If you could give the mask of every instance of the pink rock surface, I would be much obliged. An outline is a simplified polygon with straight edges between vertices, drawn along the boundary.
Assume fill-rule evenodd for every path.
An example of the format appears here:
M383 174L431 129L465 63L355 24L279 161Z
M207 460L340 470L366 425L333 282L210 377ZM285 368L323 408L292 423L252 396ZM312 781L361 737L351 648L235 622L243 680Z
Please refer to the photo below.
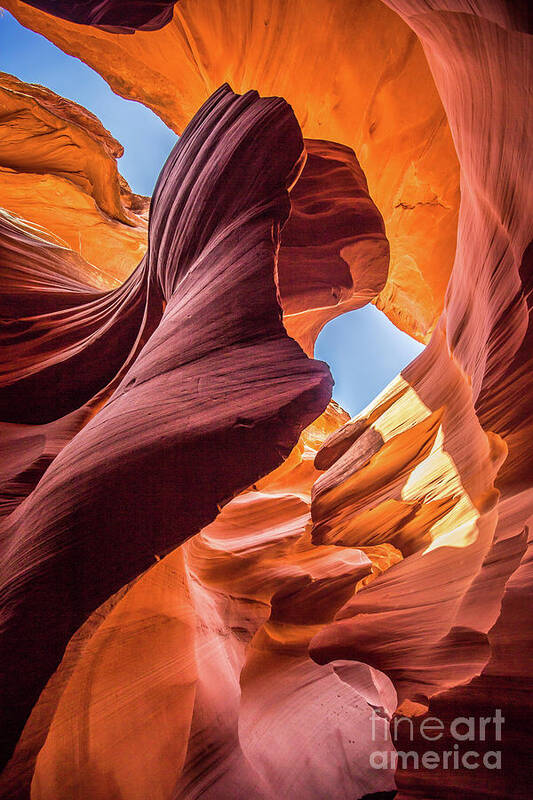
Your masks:
M403 372L401 382L389 389L389 400L366 411L359 425L380 434L386 444L378 442L350 481L361 486L361 495L349 492L352 511L363 513L373 502L411 501L411 514L396 517L395 544L419 536L419 550L385 573L338 612L336 621L311 641L311 651L320 662L339 657L361 659L383 670L395 681L400 697L429 705L429 714L450 722L455 716L492 717L498 707L506 719L502 743L503 769L398 770L399 797L529 797L530 789L527 775L529 690L533 650L526 610L529 596L527 526L533 510L530 491L532 467L525 441L530 427L530 381L532 355L530 330L531 238L530 150L525 102L532 55L531 38L524 33L521 9L498 3L460 4L391 2L420 36L446 109L462 169L462 193L457 252L443 316L425 353ZM336 533L336 521L329 512L328 493L339 491L361 449L350 425L346 427L347 450L315 486L317 533L326 542ZM400 464L415 463L409 451L410 437L422 447L427 440L421 423L439 412L442 438L416 469L390 475L379 466L386 452ZM437 498L444 503L431 525L429 544L423 508ZM429 747L418 730L414 743L405 735L397 744L400 749L422 752ZM434 749L451 750L456 741L448 735ZM358 530L351 513L351 546L358 544ZM446 508L446 480L455 504ZM342 452L342 434L338 434L335 453ZM452 472L460 479L453 491ZM389 539L376 523L377 535Z
M533 657L529 611L532 590L531 329L531 150L527 101L531 90L532 48L525 5L488 0L389 0L421 41L447 115L461 167L461 198L456 257L443 311L427 349L356 419L350 420L332 404L316 422L332 387L325 366L309 360L282 326L279 294L286 328L308 353L324 320L377 297L387 276L388 242L355 155L342 145L314 140L304 143L292 112L283 101L219 90L196 115L163 171L153 199L148 255L129 281L113 293L96 293L84 283L82 262L8 218L3 229L10 276L4 276L14 372L4 368L12 422L4 424L8 458L4 490L5 642L14 656L3 685L14 710L7 729L6 753L19 741L0 788L5 797L49 800L123 798L351 798L399 789L397 798L528 798ZM385 723L382 750L451 750L456 740L448 734L428 747L419 727L429 715L449 725L455 717L492 718L499 708L505 721L501 743L492 732L479 750L502 749L502 769L372 769L374 710L388 723L394 711L414 717L414 735L392 738ZM54 407L54 391L64 374L74 389ZM16 328L19 316L31 314L40 322Z
M356 759L344 782L343 795L351 797L354 781L365 792L376 784L367 756L372 702L394 708L395 693L387 679L364 665L317 666L308 656L307 642L362 580L368 580L401 554L391 548L341 550L313 545L308 533L311 485L318 475L312 463L319 445L347 416L332 405L289 453L299 431L326 402L331 382L325 366L309 360L281 326L279 293L287 327L296 309L295 335L312 349L314 335L327 318L375 298L387 275L388 246L380 213L370 199L364 176L351 150L326 142L303 142L288 106L279 100L259 100L253 93L241 98L222 88L198 114L164 169L152 202L149 254L122 288L98 293L84 283L88 266L76 254L35 237L35 231L14 219L6 220L4 236L10 269L5 276L8 319L4 388L8 462L4 496L5 525L12 532L15 558L25 561L24 545L37 543L44 555L24 576L31 587L36 574L49 600L45 609L24 585L14 597L10 639L19 646L20 618L30 610L26 641L46 635L50 652L23 681L12 670L10 692L18 680L23 713L73 631L97 602L104 603L72 637L60 665L35 706L1 784L3 795L44 797L146 796L157 767L159 796L165 797L178 780L185 796L231 791L243 797L252 789L272 798L295 788L317 733L313 727L300 764L286 770L278 755L297 743L301 722L298 716L269 760L263 756L285 729L267 725L259 739L252 734L259 709L253 704L259 680L275 715L280 702L272 670L288 662L295 676L284 696L306 716L301 685L318 694L316 715L327 697L335 710L326 735L341 738L348 759ZM244 238L243 194L251 184L252 221L267 219L264 206L290 210L285 186L299 178L290 194L294 216L281 233L281 249L269 223L267 244ZM251 137L276 112L282 119L283 165L256 163L261 182L251 175L245 146L267 158L273 145ZM237 491L290 455L280 467L239 497L190 546L157 560L207 521L206 495L215 497L213 515ZM325 774L318 750L305 796L318 798L337 773ZM149 716L159 732L140 743L142 720ZM229 261L228 247L234 241L252 260ZM284 180L270 204L269 175L276 181L285 162ZM265 443L256 454L268 402L276 416L265 423ZM91 732L77 755L72 749L82 725ZM124 698L111 711L104 699L111 688ZM132 739L122 748L114 746L126 721ZM193 231L194 212L203 209L208 221ZM107 596L155 563L132 587ZM227 754L222 760L204 757L208 745ZM81 534L58 548L60 535L77 529ZM349 739L354 724L365 730L364 740ZM237 157L223 148L223 133L235 144ZM393 786L390 770L377 781L383 789ZM54 406L54 391L62 382L69 388ZM75 565L75 585L57 582L58 571L68 580ZM111 532L127 515L132 517L118 537ZM240 673L250 675L245 695L238 687ZM268 652L280 637L286 640L281 654ZM318 263L324 264L319 295L315 291ZM44 542L28 533L44 523ZM194 633L188 650L181 638L193 625ZM219 142L218 171L209 142ZM132 747L138 754L138 770L131 770ZM214 724L223 717L226 721L215 737ZM254 448L245 460L244 439ZM186 428L179 427L181 401ZM110 558L118 563L104 576ZM54 589L47 587L51 564ZM234 130L244 126L237 145ZM124 674L119 688L114 670ZM296 395L293 411L286 399Z
M110 400L59 454L32 493L4 520L2 557L3 643L12 656L1 688L8 715L2 731L7 755L47 678L59 662L68 639L90 613L110 595L215 517L219 505L281 462L295 443L302 428L322 411L331 395L331 379L326 365L309 360L283 328L274 277L280 229L290 210L287 188L298 176L304 151L300 130L288 105L279 99L260 99L255 92L239 97L223 86L197 114L166 163L151 203L149 255L125 286L100 300L69 285L78 302L64 316L38 317L25 335L32 396L46 395L53 382L61 389L62 374L73 373L74 393L59 406L59 417L83 403L94 390L108 388L114 371L117 385ZM24 393L24 377L6 387L10 406L25 414L17 393ZM151 325L158 309L161 321L141 349L144 326ZM43 350L52 368L37 368L32 347ZM58 306L65 308L65 282L59 278ZM132 329L135 320L139 334L128 342L120 328ZM106 340L106 333L112 326L116 335ZM279 150L279 158L271 159L271 149ZM130 291L134 294L130 321Z

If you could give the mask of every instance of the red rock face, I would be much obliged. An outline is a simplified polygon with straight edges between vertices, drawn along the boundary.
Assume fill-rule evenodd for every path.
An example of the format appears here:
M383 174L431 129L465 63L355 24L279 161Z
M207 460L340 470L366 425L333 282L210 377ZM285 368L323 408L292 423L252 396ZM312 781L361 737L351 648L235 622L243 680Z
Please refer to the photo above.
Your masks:
M315 486L315 539L353 544L367 540L370 520L375 541L391 540L374 504L377 500L395 530L393 541L404 553L418 549L339 610L335 622L311 641L311 652L321 663L339 657L360 659L386 672L394 681L401 699L419 702L416 730L412 737L405 726L396 746L402 750L450 752L458 742L448 731L455 717L492 719L499 708L506 722L500 742L492 725L481 750L502 750L503 768L438 769L398 769L399 797L527 797L531 790L522 766L528 755L528 700L532 649L525 612L530 594L528 521L532 513L530 486L532 467L523 437L529 427L529 397L523 381L531 369L530 314L531 240L526 163L531 163L526 141L522 75L531 61L531 41L521 30L521 16L496 4L484 4L477 14L428 9L425 4L394 4L421 37L441 93L461 161L463 186L456 261L448 289L446 309L427 351L403 373L399 387L380 405L377 401L355 431L350 423L332 444L338 460ZM431 745L419 732L425 718L439 717L449 733ZM445 491L443 455L459 479L458 490ZM406 410L400 408L412 391L411 410L423 404L405 433ZM469 535L464 495L465 490L476 520ZM404 483L415 453L419 466ZM516 122L508 134L504 119ZM417 471L424 488L411 479ZM381 433L384 443L370 434Z
M400 303L388 286L389 242L356 155L343 143L304 139L287 103L221 88L198 111L166 163L152 199L147 255L119 288L103 292L92 264L10 214L2 217L3 344L0 393L6 454L2 488L3 643L10 655L2 686L7 709L3 731L6 766L0 785L2 797L95 798L351 798L397 791L396 798L528 798L533 651L529 611L533 583L529 526L533 511L531 442L532 300L530 149L527 108L532 55L526 6L493 2L390 0L422 44L447 116L461 168L461 197L455 261L442 313L426 350L354 421L330 402L331 380L326 366L308 359L317 332L331 317L370 301ZM485 735L461 741L452 733L456 718L487 721ZM80 135L76 126L107 142L98 126L70 110L71 139ZM290 77L290 48L286 49L284 79L301 100L301 76ZM453 764L454 751L477 751L476 768ZM441 723L443 736L427 740L424 725ZM481 763L487 750L501 752L500 765ZM401 760L394 767L394 748L420 758ZM53 18L44 18L43 30L61 32ZM420 761L430 750L439 757L429 768ZM58 101L37 98L60 117ZM425 314L408 309L406 327ZM374 768L375 750L386 760L386 769ZM79 32L75 46L95 54ZM46 168L61 174L64 157Z
M387 281L389 262L389 248L382 216L370 197L365 176L352 149L330 142L305 139L307 160L301 176L291 192L291 215L284 229L278 265L278 280L286 330L312 355L315 340L324 324L335 316L360 307L377 298Z
M24 258L11 297L15 318L6 333L21 370L5 376L5 407L14 411L10 422L45 423L54 418L50 403L54 388L59 396L57 418L90 403L111 399L57 456L36 488L4 521L3 576L3 638L12 662L1 690L14 715L2 734L12 742L70 637L97 605L216 516L217 506L279 464L295 444L300 430L320 413L330 398L331 380L326 365L308 359L282 326L274 276L280 229L290 211L287 188L298 175L304 150L300 130L288 106L281 100L260 100L254 92L239 98L224 86L196 115L163 169L152 201L148 256L125 285L109 295L97 296L66 278L55 278L44 301L53 311L40 307L40 295L23 281L29 260ZM18 247L31 251L32 242L19 236ZM263 125L269 130L267 142L258 137ZM41 660L31 656L46 641ZM48 274L42 269L36 276L44 284ZM270 149L279 150L279 159L270 159ZM33 665L21 673L22 663ZM35 408L35 397L44 401Z

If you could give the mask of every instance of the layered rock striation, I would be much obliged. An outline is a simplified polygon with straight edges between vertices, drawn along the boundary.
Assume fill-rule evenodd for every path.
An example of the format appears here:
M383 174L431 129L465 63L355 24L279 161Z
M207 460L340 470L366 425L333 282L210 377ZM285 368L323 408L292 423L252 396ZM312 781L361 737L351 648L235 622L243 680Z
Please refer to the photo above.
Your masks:
M21 263L9 299L13 310L3 335L15 368L4 376L5 422L43 425L90 406L92 417L57 456L34 488L3 522L3 642L12 656L1 688L8 715L2 733L8 749L74 632L98 604L216 516L218 506L280 463L297 440L299 432L320 413L330 399L331 379L326 365L309 360L283 328L274 277L280 229L290 210L287 189L298 176L305 155L300 130L288 105L277 99L261 100L255 92L239 97L223 86L197 114L172 153L158 181L151 208L148 253L130 279L115 292L95 295L47 263L48 273L30 258L35 243L19 235L14 250ZM29 470L37 455L34 447L26 464L16 463L16 470ZM40 280L39 291L26 280L27 272ZM58 248L47 248L55 258L62 257ZM279 150L279 158L271 159L270 150Z
M531 156L528 117L532 55L525 6L489 0L389 0L393 11L378 3L239 4L179 2L166 26L122 36L117 30L156 26L153 4L132 4L137 19L94 18L92 4L76 4L69 22L13 0L6 5L20 20L93 65L121 94L143 100L179 131L192 110L224 79L237 88L280 93L292 103L219 88L196 114L166 164L152 198L147 255L118 288L99 284L98 266L58 242L53 222L7 214L1 218L6 356L0 371L7 464L2 488L4 593L3 640L13 656L2 683L11 713L3 737L7 765L0 786L5 798L279 798L351 798L398 789L397 798L529 797L529 725L533 646L530 637L532 469L529 453L531 366ZM328 318L375 301L400 327L430 344L355 420L328 401L332 383L325 365L309 360L315 336ZM118 192L109 135L80 110L8 78L7 97L31 111L16 122L14 137L32 136L45 111L66 122L70 138L101 154L76 181L68 176L68 151L19 150L7 138L6 168L22 179L40 164L127 226L132 220ZM436 715L449 731L430 750L453 750L450 724L456 717L492 718L498 708L505 721L501 741L491 733L480 748L503 751L501 769L415 769L407 763L375 770L375 715L386 722L378 750L426 752L423 721ZM393 736L387 727L394 713L413 717L413 735ZM458 172L450 134L460 163L461 201L458 218Z
M290 103L306 137L340 143L355 152L368 181L371 195L383 216L392 250L388 279L375 302L402 330L427 343L441 311L454 256L459 202L459 169L447 119L419 40L408 24L379 0L296 0L288 4L272 0L244 0L236 4L227 0L182 0L174 5L172 21L156 32L138 31L128 36L68 22L17 0L6 0L5 6L22 24L44 35L66 52L79 57L98 71L119 95L144 102L179 134L202 102L223 82L228 81L236 92L257 89L261 94L282 96ZM97 3L95 9L114 5Z

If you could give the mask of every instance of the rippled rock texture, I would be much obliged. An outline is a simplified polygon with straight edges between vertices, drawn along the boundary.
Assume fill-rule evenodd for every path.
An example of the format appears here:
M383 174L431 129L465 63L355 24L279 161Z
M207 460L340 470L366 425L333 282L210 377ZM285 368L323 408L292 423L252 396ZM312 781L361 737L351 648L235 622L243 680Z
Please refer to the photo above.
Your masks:
M89 111L41 86L27 84L6 73L0 73L0 206L46 230L47 237L78 252L92 267L86 279L97 288L115 288L129 275L145 253L149 199L133 194L117 169L117 158L123 154L123 148Z
M98 71L120 95L144 102L179 134L206 97L227 80L238 93L255 87L262 95L282 96L291 104L306 138L330 140L354 150L368 181L372 198L383 215L391 247L391 264L388 279L375 302L400 327L426 343L440 314L453 259L459 200L459 169L446 117L420 44L412 30L379 0L294 0L290 4L272 0L209 0L182 0L175 4L172 22L156 32L117 35L95 27L88 29L41 12L17 0L6 0L5 5L23 24L42 33L67 52L80 57Z
M151 202L146 240L146 201L130 193L115 168L120 147L87 111L44 90L2 75L1 203L2 354L0 388L5 464L2 468L2 604L4 769L0 795L7 798L262 798L349 799L397 792L397 798L528 798L533 657L529 611L532 589L529 523L533 512L531 441L531 139L528 132L532 53L526 6L487 0L391 0L389 8L376 2L210 2L177 2L170 21L169 4L131 3L128 17L117 18L119 4L76 3L52 16L18 1L6 5L20 20L91 64L123 95L143 100L183 135L165 165ZM353 421L331 401L331 378L325 364L311 360L314 338L328 319L373 301L403 329L429 343L423 353ZM412 768L414 760L394 766L393 751L454 751L450 725L456 717L492 718L499 708L504 719L501 741L490 731L472 750L502 750L501 769ZM68 192L103 222L101 264L74 240L82 218L59 212ZM23 180L45 196L60 184L58 205L24 202ZM429 744L421 728L428 716L441 720L447 733ZM371 766L376 747L387 759L387 769ZM123 241L127 262L112 261ZM73 152L85 154L73 172Z

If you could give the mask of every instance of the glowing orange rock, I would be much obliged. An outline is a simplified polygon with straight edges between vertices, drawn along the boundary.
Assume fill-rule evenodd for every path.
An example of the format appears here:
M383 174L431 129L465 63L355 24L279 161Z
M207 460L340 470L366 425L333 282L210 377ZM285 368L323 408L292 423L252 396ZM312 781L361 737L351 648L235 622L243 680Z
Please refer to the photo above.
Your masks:
M260 98L255 91L240 97L223 85L197 113L165 163L151 206L149 252L129 279L116 291L99 293L53 272L58 253L50 247L51 265L27 233L15 232L11 258L26 254L14 282L12 317L1 333L8 350L14 348L25 369L16 364L2 376L3 420L24 425L51 423L78 412L100 398L107 401L54 460L32 492L2 520L2 640L12 659L0 685L5 708L1 738L6 760L42 688L58 664L70 638L89 615L113 593L214 518L220 505L280 464L298 440L299 432L323 410L330 399L332 380L326 364L309 359L283 328L275 278L280 231L291 209L288 190L301 171L305 154L301 132L290 107L280 98ZM32 461L23 469L13 447L7 467L11 481L31 469ZM45 637L46 645L28 671L17 668ZM144 498L141 504L119 499L118 491ZM42 281L42 294L25 278L28 272ZM194 484L202 499L197 503L190 492ZM55 416L52 400L54 387L59 397ZM179 480L163 478L170 467ZM269 135L257 135L264 124ZM35 351L44 353L40 365ZM208 375L208 387L199 389Z
M528 797L531 788L522 766L527 761L533 652L527 610L532 594L531 544L527 526L533 512L531 449L524 444L531 435L531 382L533 351L531 346L532 226L528 209L530 146L524 102L529 89L517 76L525 74L532 55L532 39L527 34L522 6L482 1L475 11L459 2L432 9L423 1L395 0L390 4L402 12L424 43L458 147L463 187L455 267L448 287L446 307L428 348L356 422L351 422L326 445L323 460L329 469L315 486L316 541L337 541L355 546L369 534L366 524L374 514L372 535L416 550L338 610L336 621L319 632L309 647L321 664L340 657L362 660L385 671L394 681L400 696L409 699L399 708L423 713L422 703L447 725L456 717L492 718L497 707L510 726L500 741L493 733L472 747L503 751L503 769L448 769L442 760L435 770L416 769L412 763L398 770L399 797L458 797L480 792L495 797ZM413 739L406 734L397 741L398 749L424 752L428 746L418 727ZM458 746L449 730L435 749L441 754ZM428 452L428 426L433 418L439 427ZM398 510L391 538L383 522ZM403 514L397 503L412 503L410 513Z
M528 525L533 513L531 484L532 230L528 206L530 149L525 111L531 49L520 5L478 0L475 9L461 0L393 0L423 42L454 134L462 169L462 199L455 265L444 310L428 347L356 420L349 421L333 407L306 431L284 463L227 505L211 524L97 612L72 640L59 670L36 705L6 775L6 793L32 779L43 800L80 793L90 799L117 791L136 800L150 791L202 798L298 796L315 800L336 792L339 798L393 788L391 770L376 775L368 769L370 706L388 718L400 697L402 714L488 717L498 703L508 724L503 771L398 770L399 797L510 796L528 799L533 660L529 615L533 581ZM408 75L421 50L399 21L380 6L332 3L317 25L317 6L245 5L223 16L220 4L183 2L177 6L174 22L159 32L123 38L75 27L11 2L19 17L94 63L125 93L151 94L151 103L175 118L223 72L238 86L253 79L262 87L277 84L292 102L308 134L354 143L391 237L392 274L379 300L406 330L429 331L449 273L441 266L454 237L449 235L456 202L456 174L444 157L447 132L422 73L418 95ZM351 62L356 43L374 41L376 28L407 46L389 70L383 70L383 55ZM114 706L107 726L104 705L110 687L118 687L139 748L112 750L113 731L121 730ZM125 658L131 685L139 680L138 705L109 672ZM135 764L135 781L124 766L131 754L161 768L161 783L154 789L151 773ZM153 712L154 738L147 743L136 706ZM173 644L171 615L185 620L183 645ZM166 715L165 697L182 696L184 706ZM289 283L286 299L299 314L297 286ZM171 50L170 81L163 82L163 55ZM428 269L421 242L439 251ZM338 281L313 288L322 300L346 275ZM126 623L141 624L133 648ZM361 735L355 749L348 735L355 722ZM142 644L155 641L160 645L150 658ZM398 120L418 119L420 127L402 128ZM406 749L423 750L425 743L419 735ZM91 737L79 740L88 713ZM153 587L164 587L156 603L150 604ZM153 686L146 678L151 663L157 672ZM168 650L158 633L171 632ZM102 660L94 658L106 633ZM249 32L245 46L234 29ZM290 36L299 23L302 40ZM77 764L65 778L65 762Z
M6 73L0 73L0 206L53 234L57 242L77 252L98 270L88 270L87 279L98 288L117 287L133 270L146 250L147 215L149 199L134 195L118 172L116 159L122 154L123 148L102 125L95 116L82 107L41 86L25 83Z
M255 87L261 94L284 96L293 107L305 137L334 141L354 149L367 178L371 195L383 215L391 250L391 267L388 280L376 303L401 329L426 342L441 310L454 255L459 197L458 165L445 115L420 44L406 24L378 0L363 3L341 0L297 0L285 5L273 0L245 0L237 5L229 0L181 0L175 5L173 21L158 31L119 35L58 19L16 0L7 0L5 7L26 26L41 33L63 49L94 67L118 94L144 102L178 133L207 96L226 80L238 93Z

